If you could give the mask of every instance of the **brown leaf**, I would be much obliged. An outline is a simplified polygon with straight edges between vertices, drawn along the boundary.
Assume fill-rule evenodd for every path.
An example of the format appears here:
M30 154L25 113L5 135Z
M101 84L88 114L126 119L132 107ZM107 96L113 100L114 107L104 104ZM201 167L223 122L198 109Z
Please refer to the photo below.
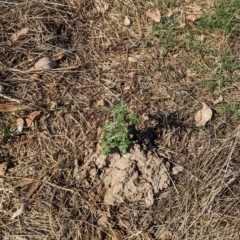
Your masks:
M13 34L12 35L9 39L11 41L8 41L8 44L11 45L11 43L16 42L21 35L23 35L27 34L27 33L29 29L27 26L26 28L24 28L20 30Z
M102 98L100 101L99 99L96 103L97 108L99 106L104 106L104 100Z
M31 183L28 189L28 191L26 195L26 198L30 198L32 195L38 188L40 184L40 181L36 181L32 183Z
M129 72L127 76L131 79L133 79L135 75L135 73L133 72Z
M42 111L35 111L33 112L27 116L26 121L27 126L28 128L31 127L34 120L41 112Z
M42 179L45 173L45 171L43 168L38 174L36 178L35 182L31 183L29 186L28 191L26 195L26 198L30 198L32 195L38 188L41 183L41 179Z
M13 219L21 215L24 211L25 205L27 204L26 200L23 199L21 202L20 207L13 215L11 219Z
M223 100L223 96L221 95L220 94L219 98L213 101L213 105L215 105L222 102Z
M130 19L126 16L125 15L124 25L129 26L131 23Z
M23 129L24 123L24 119L22 118L18 118L16 119L17 131L19 133L21 133Z
M204 126L206 123L207 122L212 118L212 111L210 107L206 105L207 104L203 102L202 104L203 106L204 107L195 114L195 118L196 126L199 127Z
M183 171L183 167L179 165L175 166L172 168L172 174L174 175L178 174L178 173Z
M25 178L24 178L19 180L14 185L15 188L20 187L24 187L33 183L37 181L35 179Z
M50 57L44 57L42 58L35 63L34 67L33 67L29 69L30 73L32 71L47 70L53 69L56 65L55 61Z
M156 22L160 22L161 18L161 14L159 10L153 11L150 9L149 8L146 12L146 15L150 18Z
M11 103L2 103L4 104L0 104L0 112L11 112L25 110L33 110L34 108L30 106L25 104Z

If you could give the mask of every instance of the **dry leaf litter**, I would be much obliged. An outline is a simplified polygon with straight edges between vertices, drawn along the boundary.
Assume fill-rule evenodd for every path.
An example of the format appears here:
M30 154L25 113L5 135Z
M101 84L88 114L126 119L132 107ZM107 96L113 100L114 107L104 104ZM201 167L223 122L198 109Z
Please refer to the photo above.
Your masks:
M50 57L44 57L40 59L35 63L34 67L30 68L29 71L35 71L44 70L48 70L53 69L56 65L55 61Z
M130 19L126 16L125 15L124 24L124 25L129 26L131 23Z
M10 45L18 40L21 35L24 35L28 33L29 29L27 26L26 28L24 28L20 30L13 34L12 35L7 42L8 45Z
M21 201L19 209L16 210L16 212L14 212L11 219L13 219L21 215L22 214L23 214L25 207L27 203L28 202L24 199L22 200Z
M161 18L161 14L159 10L153 11L150 9L149 8L146 12L146 16L150 18L156 22L160 22Z
M196 125L197 127L201 127L205 125L212 117L212 111L210 107L205 103L203 102L202 104L203 106L204 107L195 114L195 119Z
M213 103L213 105L217 105L217 104L222 102L224 99L222 95L220 95L216 100L212 101Z

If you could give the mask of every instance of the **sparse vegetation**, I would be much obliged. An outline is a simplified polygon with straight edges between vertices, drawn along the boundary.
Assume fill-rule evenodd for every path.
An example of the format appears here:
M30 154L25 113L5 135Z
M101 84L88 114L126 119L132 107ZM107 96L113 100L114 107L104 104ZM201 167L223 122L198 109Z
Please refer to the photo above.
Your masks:
M4 0L0 3L0 53L0 193L1 197L0 214L0 238L8 240L22 239L26 240L91 239L107 240L118 239L138 240L142 239L201 240L209 239L220 240L239 240L240 198L239 180L240 176L240 143L239 139L240 99L240 39L240 0L205 0L201 1L171 0L154 1L134 0L93 0L89 1L77 0L21 1ZM200 111L199 118L203 117L202 103L206 103L212 118L205 123L196 126L195 114ZM142 118L137 127L137 139L141 146L136 146L134 137L134 126L139 120L138 115ZM28 207L18 215L21 199L27 199ZM180 167L184 170L175 175L172 166ZM157 16L146 15L147 10L155 11ZM98 148L99 141L102 146L103 153L112 155L102 155ZM124 160L131 155L130 161ZM126 16L129 21L124 23Z
M215 7L211 13L208 13L198 21L199 26L203 28L207 28L209 29L216 30L216 29L226 34L231 34L235 35L240 29L239 20L239 16L240 2L237 0L220 0L216 1Z
M100 140L100 142L102 146L103 154L109 154L113 149L117 149L123 154L127 152L132 143L130 135L135 133L134 132L135 128L135 124L141 119L139 118L138 118L136 114L128 114L127 111L127 104L123 101L122 100L119 104L115 105L110 108L110 115L111 119L106 123L103 126L104 137Z
M14 133L16 130L16 128L13 129L6 126L0 126L0 133L2 134L3 138L7 138L5 139L12 137Z
M228 103L223 103L222 106L223 112L223 116L226 121L230 119L228 118L234 118L232 119L240 120L240 101L236 102L231 102L230 104Z

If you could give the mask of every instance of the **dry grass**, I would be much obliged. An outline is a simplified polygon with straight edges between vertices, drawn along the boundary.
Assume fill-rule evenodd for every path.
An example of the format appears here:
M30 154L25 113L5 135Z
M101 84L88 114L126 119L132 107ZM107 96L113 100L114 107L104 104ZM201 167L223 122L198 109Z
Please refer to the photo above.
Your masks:
M68 0L34 1L9 1L0 1L0 23L1 27L0 44L0 79L1 93L0 103L21 102L43 112L36 120L34 128L24 129L23 134L14 134L15 121L18 116L25 117L32 111L23 110L12 113L0 112L1 141L0 158L1 166L7 165L6 174L0 167L0 188L1 194L0 217L0 235L2 239L149 239L239 239L240 200L239 181L240 174L239 83L239 9L232 14L238 19L230 28L213 27L205 22L192 22L183 18L192 9L188 1L143 1L139 0L109 1L109 8L105 11L106 3L100 0L84 1ZM172 177L173 185L166 190L156 195L154 205L150 208L146 208L139 202L110 206L103 204L104 188L87 179L78 182L74 176L77 170L84 166L85 160L95 150L99 135L99 127L108 117L108 106L117 103L122 99L127 102L131 111L149 117L136 127L139 131L138 138L150 150L153 145L160 155L166 158L173 164L184 166L184 172ZM202 101L206 102L214 109L214 119L203 128L196 128L194 122L194 114L201 106ZM35 73L26 72L36 61L48 55L57 61L57 67L50 71ZM158 25L146 17L145 13L148 8L157 8L161 10L162 19ZM24 27L29 27L29 32L10 46L6 43L11 35ZM214 1L205 1L195 5L201 7L205 15L210 16L214 11ZM28 205L21 216L12 220L11 216L19 206L19 201L24 198L28 200ZM216 99L222 94L225 101L213 107L212 101ZM123 23L125 15L131 19L131 25L126 27ZM131 80L127 74L132 71L136 74ZM99 105L99 100L104 100L104 106ZM239 4L236 0L232 0L232 5Z

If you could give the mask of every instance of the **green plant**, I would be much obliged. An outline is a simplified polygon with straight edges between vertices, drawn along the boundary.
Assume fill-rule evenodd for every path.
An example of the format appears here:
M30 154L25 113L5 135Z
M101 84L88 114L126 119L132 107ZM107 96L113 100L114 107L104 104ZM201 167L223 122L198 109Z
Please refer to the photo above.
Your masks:
M225 113L225 117L226 119L231 118L235 118L233 119L239 120L240 118L240 102L233 102L231 103L223 103L221 104L223 112Z
M135 124L141 119L135 114L128 114L127 109L127 104L123 101L120 102L120 103L110 108L110 112L111 120L103 125L103 127L104 137L100 139L100 142L102 146L102 150L103 154L109 154L113 149L117 149L122 154L126 153L128 149L132 143L130 135L134 133L135 129Z
M198 21L198 25L204 28L217 29L226 33L227 34L232 33L233 35L233 29L236 34L239 30L240 29L236 28L238 23L237 15L240 7L240 3L239 0L218 0L214 10L211 14L207 14L206 16L202 18Z
M219 90L231 84L233 81L230 77L226 76L223 76L213 75L210 80L206 84L207 87L209 92L212 93L217 89L219 89ZM221 79L218 79L219 78Z
M159 23L154 25L152 31L152 36L155 40L154 39L156 45L156 43L160 45L162 49L170 51L173 53L177 52L178 48L178 45L181 44L182 41L180 37L181 30L178 29L178 25L179 25L177 18L165 18Z
M219 79L218 85L220 89L224 87L225 87L233 82L233 80L231 78L223 76L220 80Z
M202 42L194 40L191 40L187 42L187 44L188 48L196 52L202 56L203 57L206 52L205 46Z
M220 67L219 72L221 72L225 70L226 71L232 72L236 70L240 69L240 65L239 61L237 61L235 57L230 54L229 52L225 51L224 51L221 57L221 69Z
M8 138L12 137L16 130L16 128L10 128L6 126L0 126L0 132L3 136L4 138Z

